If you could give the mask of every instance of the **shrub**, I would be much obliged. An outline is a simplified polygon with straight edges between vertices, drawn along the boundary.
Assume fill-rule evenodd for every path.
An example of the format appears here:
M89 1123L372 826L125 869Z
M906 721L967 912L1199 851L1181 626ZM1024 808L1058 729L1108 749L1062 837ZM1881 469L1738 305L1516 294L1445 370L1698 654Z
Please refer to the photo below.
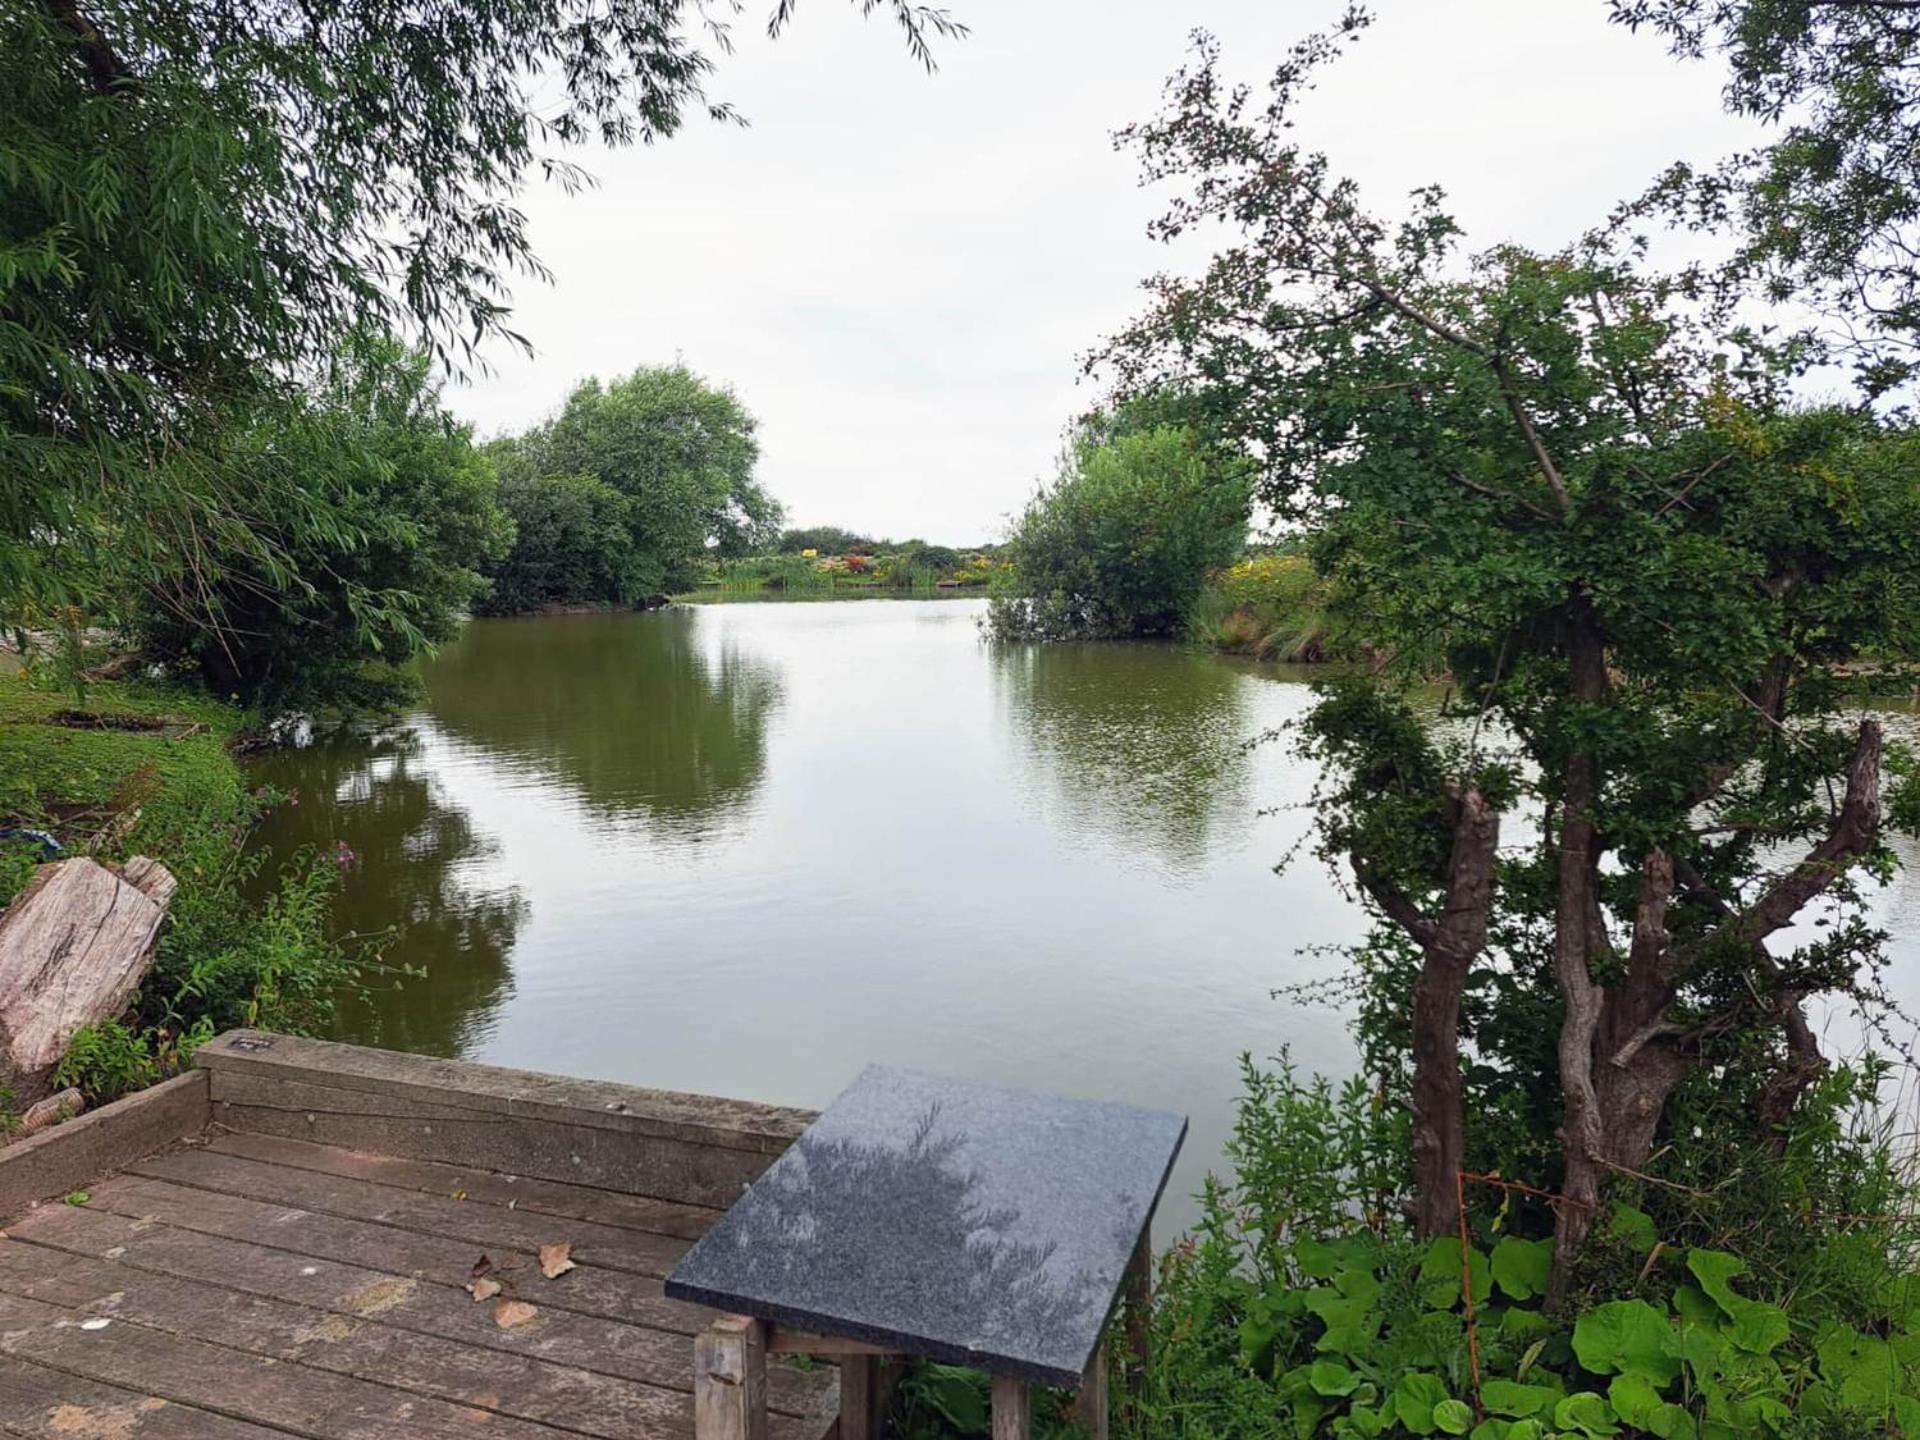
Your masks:
M1482 1185L1465 1249L1457 1236L1416 1244L1404 1216L1406 1138L1379 1095L1364 1084L1301 1083L1285 1063L1268 1072L1243 1061L1245 1088L1228 1153L1233 1175L1206 1182L1200 1224L1163 1258L1153 1321L1155 1356L1144 1395L1126 1420L1139 1435L1250 1440L1468 1435L1473 1440L1582 1440L1619 1434L1703 1440L1920 1434L1920 1296L1903 1269L1905 1250L1882 1222L1847 1258L1851 1281L1840 1289L1810 1283L1834 1242L1858 1227L1859 1216L1779 1207L1757 1223L1751 1198L1700 1188L1689 1203L1719 1192L1742 1220L1737 1243L1763 1256L1796 1241L1803 1260L1792 1275L1691 1235L1664 1231L1648 1213L1616 1202L1595 1248L1632 1260L1609 1273L1596 1259L1583 1304L1563 1318L1544 1309L1552 1240L1509 1230L1511 1187ZM1774 1161L1800 1192L1857 1177L1896 1212L1911 1213L1914 1185L1889 1174L1873 1133L1836 1124L1872 1095L1871 1073L1828 1086Z
M1005 551L1013 566L1012 584L992 601L990 632L1006 639L1109 638L1174 634L1180 631L1209 571L1232 562L1244 545L1249 506L1248 483L1240 465L1226 464L1184 427L1160 426L1095 444L1083 439L1071 447L1056 481L1042 489L1024 512Z
M1332 586L1315 574L1310 560L1301 554L1277 553L1249 557L1212 575L1188 615L1188 637L1199 645L1264 660L1307 663L1352 657L1359 648L1335 616Z

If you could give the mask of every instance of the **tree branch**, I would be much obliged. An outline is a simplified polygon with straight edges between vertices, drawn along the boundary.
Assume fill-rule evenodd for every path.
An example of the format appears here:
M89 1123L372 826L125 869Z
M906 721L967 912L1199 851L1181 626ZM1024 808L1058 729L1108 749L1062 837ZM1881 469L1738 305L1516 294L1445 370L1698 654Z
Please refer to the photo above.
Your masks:
M104 95L119 89L138 88L138 77L109 43L94 22L81 12L75 0L44 0L46 11L76 39L75 50L86 67L95 89Z

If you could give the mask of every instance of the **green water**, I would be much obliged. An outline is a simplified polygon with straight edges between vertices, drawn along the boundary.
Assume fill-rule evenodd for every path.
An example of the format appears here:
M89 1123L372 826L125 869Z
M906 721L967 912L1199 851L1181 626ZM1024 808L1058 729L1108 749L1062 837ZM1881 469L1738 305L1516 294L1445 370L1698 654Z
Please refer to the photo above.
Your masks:
M275 754L259 776L299 795L266 824L275 850L343 841L357 854L339 900L340 923L360 933L401 927L388 955L428 974L343 1015L343 1039L503 1064L797 1104L820 1104L872 1060L1184 1110L1195 1122L1168 1216L1217 1153L1230 1117L1237 1053L1291 1047L1305 1064L1341 1069L1348 1050L1337 1018L1273 1001L1270 988L1333 964L1299 952L1352 934L1352 912L1311 863L1277 878L1271 868L1302 830L1303 814L1259 812L1305 800L1308 782L1272 746L1249 754L1244 743L1298 713L1309 693L1298 677L1155 646L1109 645L996 650L978 638L978 601L680 607L662 613L476 621L426 669L427 702L395 727Z
M1280 745L1245 744L1299 714L1310 698L1303 676L1145 644L993 649L978 638L976 601L681 606L662 613L477 621L426 670L427 703L392 729L273 755L261 776L300 795L267 822L274 848L344 841L358 855L339 900L342 924L361 932L400 927L388 958L425 967L428 977L343 1014L343 1039L516 1066L801 1105L824 1103L868 1061L890 1062L1186 1111L1194 1126L1165 1211L1169 1227L1192 1216L1185 1197L1216 1159L1231 1116L1238 1053L1290 1049L1303 1067L1344 1072L1351 1052L1339 1016L1272 999L1273 986L1327 974L1340 963L1318 949L1356 936L1353 905L1312 857L1272 873L1305 831L1313 776ZM1896 980L1914 969L1920 888L1905 882L1885 895L1880 920L1898 935Z

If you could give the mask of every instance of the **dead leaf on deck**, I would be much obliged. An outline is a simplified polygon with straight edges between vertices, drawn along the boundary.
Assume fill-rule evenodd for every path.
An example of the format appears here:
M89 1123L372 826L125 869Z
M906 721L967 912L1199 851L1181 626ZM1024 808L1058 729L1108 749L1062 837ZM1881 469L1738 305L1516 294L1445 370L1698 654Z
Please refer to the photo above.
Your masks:
M539 1256L542 1274L548 1279L553 1279L575 1268L576 1264L570 1257L571 1246L570 1241L540 1246Z
M497 1280L482 1277L465 1287L477 1302L484 1301L500 1293L503 1287Z
M493 1263L488 1255L482 1254L470 1269L470 1275L477 1279L489 1273L493 1268Z
M503 1329L509 1329L531 1321L537 1314L536 1307L521 1301L503 1300L498 1305L494 1313L494 1319L497 1326Z

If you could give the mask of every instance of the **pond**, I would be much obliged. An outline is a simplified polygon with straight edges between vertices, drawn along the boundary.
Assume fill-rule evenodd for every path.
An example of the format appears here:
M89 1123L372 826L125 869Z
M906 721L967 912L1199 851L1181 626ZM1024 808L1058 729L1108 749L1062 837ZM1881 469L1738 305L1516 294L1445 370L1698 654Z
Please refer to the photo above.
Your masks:
M1336 1016L1271 999L1271 988L1331 967L1308 951L1353 936L1356 917L1311 859L1276 877L1272 868L1304 830L1309 777L1251 739L1299 714L1310 694L1301 676L1146 644L994 649L978 636L979 601L880 601L680 606L662 612L475 621L425 668L426 702L395 727L271 755L259 777L298 794L266 822L276 850L344 841L357 855L339 897L340 922L356 932L402 926L387 956L428 973L343 1014L341 1038L486 1062L802 1105L824 1104L870 1060L1187 1111L1194 1126L1165 1211L1168 1229L1191 1215L1184 1198L1219 1153L1236 1091L1236 1055L1289 1048L1305 1067L1345 1069L1348 1044Z
M263 830L277 852L344 841L356 854L338 902L341 924L361 933L401 927L386 955L428 974L342 1012L341 1039L513 1066L791 1104L823 1105L871 1060L1188 1112L1193 1128L1163 1209L1163 1236L1193 1217L1189 1196L1218 1158L1237 1088L1237 1055L1290 1052L1303 1069L1345 1073L1351 1050L1339 1015L1271 997L1274 987L1335 973L1330 947L1357 937L1359 913L1311 855L1274 873L1305 833L1313 775L1279 743L1247 744L1300 714L1310 699L1306 673L1227 662L1172 646L1129 644L996 648L979 639L980 601L686 605L655 613L475 621L425 668L426 701L396 726L271 755L260 778L298 793ZM1899 933L1896 988L1911 989L1920 886L1909 879L1882 896L1882 919Z

